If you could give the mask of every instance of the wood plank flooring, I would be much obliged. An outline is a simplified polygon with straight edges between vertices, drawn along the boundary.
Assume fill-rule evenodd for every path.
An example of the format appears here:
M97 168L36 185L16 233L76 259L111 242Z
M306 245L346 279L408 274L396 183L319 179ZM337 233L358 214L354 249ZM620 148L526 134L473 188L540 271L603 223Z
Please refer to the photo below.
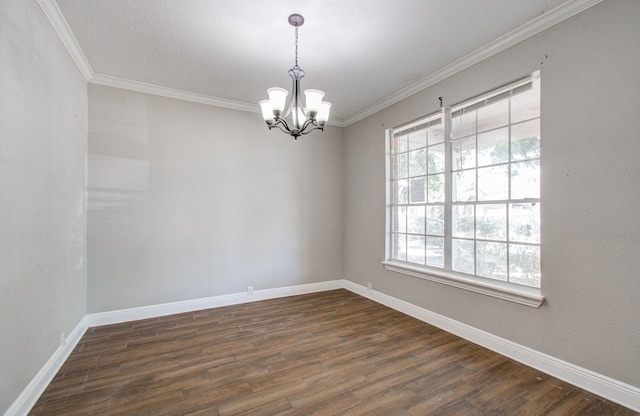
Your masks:
M32 410L30 415L179 415L202 416L250 415L613 415L639 415L632 411L417 320L345 290L331 291L224 307L89 329Z

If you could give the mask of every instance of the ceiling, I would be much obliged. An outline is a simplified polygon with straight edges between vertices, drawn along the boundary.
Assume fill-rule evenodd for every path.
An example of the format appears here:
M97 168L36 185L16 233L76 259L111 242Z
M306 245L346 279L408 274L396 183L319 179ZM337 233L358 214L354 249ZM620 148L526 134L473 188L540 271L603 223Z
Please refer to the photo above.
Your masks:
M289 88L291 81L286 71L294 65L294 28L287 23L288 14L300 12L306 19L299 31L299 65L307 72L301 87L321 89L326 93L325 99L333 104L331 118L335 125L349 125L460 70L595 4L598 0L222 0L39 0L42 7L89 82L111 85L249 111L259 112L258 101L266 98L266 89L273 86Z

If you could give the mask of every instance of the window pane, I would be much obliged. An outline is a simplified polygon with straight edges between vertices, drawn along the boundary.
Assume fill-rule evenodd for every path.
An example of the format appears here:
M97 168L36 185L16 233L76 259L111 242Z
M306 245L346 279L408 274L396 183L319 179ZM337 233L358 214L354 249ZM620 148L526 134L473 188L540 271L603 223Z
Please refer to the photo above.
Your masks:
M426 212L427 234L430 235L444 236L444 205L437 205L435 206L426 206Z
M464 112L461 118L460 116L453 117L451 122L452 138L458 138L462 137L467 136L476 132L476 111Z
M427 175L426 168L427 167L426 160L426 149L424 148L422 149L416 150L409 152L409 176L413 177L418 176Z
M477 131L480 132L500 127L505 126L509 123L509 99L505 99L495 103L481 108L477 110L478 114L478 126Z
M425 188L426 182L425 176L420 178L415 178L410 180L410 203L422 203L426 202L426 192Z
M509 244L509 281L515 283L539 288L541 279L540 270L540 247L536 246L530 246L514 244Z
M445 188L444 190L445 182L445 178L443 173L438 175L432 175L428 176L428 203L439 203L444 202L445 198Z
M408 175L408 155L407 153L403 153L398 155L397 156L397 178L406 178Z
M420 130L412 132L408 135L408 146L409 150L426 147L427 137L426 130Z
M507 245L503 243L486 242L478 241L476 243L476 273L477 275L493 279L505 281L507 280Z
M540 198L540 186L539 182L540 176L540 167L539 160L534 160L525 162L513 163L511 166L511 199Z
M412 263L425 264L425 236L408 236L407 253L407 261Z
M428 147L428 173L432 174L444 172L445 168L445 150L444 143Z
M508 128L503 128L478 135L478 152L477 156L478 160L478 166L484 166L504 163L509 161L509 132Z
M452 235L455 237L459 237L474 238L474 205L454 205L452 208Z
M452 150L452 170L459 170L468 168L472 168L476 166L476 149L475 136L471 136L460 140L455 140L451 142Z
M515 161L536 158L540 158L540 123L539 119L538 119L512 126L511 135L511 160Z
M444 268L444 238L432 237L426 237L426 264L433 267Z
M406 152L408 149L407 141L408 139L407 135L403 135L394 138L394 153L397 153Z
M540 243L540 203L521 203L516 204L511 204L509 210L509 240L513 241L529 243Z
M397 232L406 232L406 207L393 207L392 214L393 218L392 219L392 231Z
M392 238L393 242L392 258L399 260L406 261L406 234L393 234Z
M506 204L481 204L476 206L476 238L480 239L506 241L506 225L507 221L506 210Z
M425 206L409 206L407 212L407 233L425 234Z
M475 192L476 182L476 170L470 170L468 171L456 172L452 174L452 198L453 202L470 201L474 201L476 198Z
M399 180L393 181L393 204L406 204L408 201L408 182L405 178L404 180Z
M527 92L516 95L511 98L511 122L514 123L525 120L540 117L540 94L538 88L534 88Z
M440 124L435 126L430 127L427 131L428 137L428 145L432 145L444 142L444 131L443 126L444 125Z
M508 200L509 188L508 166L506 165L478 169L478 200L482 201L501 200Z
M452 269L455 271L470 274L474 274L474 241L453 239L452 242Z

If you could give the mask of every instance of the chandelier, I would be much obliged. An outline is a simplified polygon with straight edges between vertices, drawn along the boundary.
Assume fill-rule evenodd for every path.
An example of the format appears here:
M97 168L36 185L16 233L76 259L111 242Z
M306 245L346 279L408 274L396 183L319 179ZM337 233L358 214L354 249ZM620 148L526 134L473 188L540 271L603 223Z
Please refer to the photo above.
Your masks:
M283 88L274 87L267 90L269 99L260 101L263 117L269 129L276 127L297 139L300 136L317 129L323 131L328 120L331 103L322 101L325 94L321 90L310 89L304 90L306 107L302 107L300 81L306 73L298 66L298 28L304 24L304 17L296 13L288 16L288 22L295 27L295 65L288 72L293 82L291 97L288 109L284 113L288 91ZM291 116L289 121L284 119Z

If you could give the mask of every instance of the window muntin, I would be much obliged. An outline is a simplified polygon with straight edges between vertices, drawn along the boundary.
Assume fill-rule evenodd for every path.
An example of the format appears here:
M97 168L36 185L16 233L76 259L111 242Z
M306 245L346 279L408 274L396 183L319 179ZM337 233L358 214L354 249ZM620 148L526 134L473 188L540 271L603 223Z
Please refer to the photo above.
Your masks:
M455 274L461 274L536 288L540 287L540 90L539 74L535 73L527 78L392 131L390 155L391 169L391 205L390 260Z

